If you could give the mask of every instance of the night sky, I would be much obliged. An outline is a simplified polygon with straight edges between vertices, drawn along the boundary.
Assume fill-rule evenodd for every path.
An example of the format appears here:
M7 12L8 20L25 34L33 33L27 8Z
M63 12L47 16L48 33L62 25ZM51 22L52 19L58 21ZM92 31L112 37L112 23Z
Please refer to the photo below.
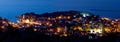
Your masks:
M91 12L95 14L99 14L98 15L107 17L114 18L120 17L120 12L110 12L96 11L90 11L90 9L98 9L113 10L120 10L120 0L0 0L0 17L3 17L8 19L12 21L14 21L17 19L14 17L21 15L23 13L30 12L34 12L39 14L47 12L63 11L73 10L84 11Z

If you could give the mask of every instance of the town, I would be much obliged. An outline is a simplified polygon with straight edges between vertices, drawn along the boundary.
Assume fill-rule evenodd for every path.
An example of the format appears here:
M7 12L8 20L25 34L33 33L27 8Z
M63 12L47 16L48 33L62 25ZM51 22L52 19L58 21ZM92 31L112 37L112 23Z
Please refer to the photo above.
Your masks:
M6 32L11 30L12 31L22 31L20 32L27 31L38 32L42 33L46 35L53 36L55 35L61 37L65 37L75 35L81 36L85 36L88 35L88 39L96 39L101 37L104 36L110 35L112 33L116 33L116 35L120 36L119 34L120 32L120 18L114 19L109 18L105 17L100 17L102 16L91 14L93 13L78 11L74 11L70 10L72 11L67 11L57 12L49 13L37 14L33 12L27 13L22 14L21 16L17 16L18 19L20 19L16 21L18 22L16 23L9 21L8 20L1 17L0 20L0 31L2 32Z

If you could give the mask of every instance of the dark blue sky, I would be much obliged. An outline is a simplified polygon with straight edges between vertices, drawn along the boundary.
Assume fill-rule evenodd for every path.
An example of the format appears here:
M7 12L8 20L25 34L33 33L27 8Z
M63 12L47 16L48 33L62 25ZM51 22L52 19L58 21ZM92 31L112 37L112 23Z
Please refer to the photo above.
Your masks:
M113 10L120 10L120 0L0 0L0 16L8 19L12 21L14 21L17 19L14 17L21 15L23 13L29 12L42 13L48 12L61 11L73 10L84 11L91 12L95 14L97 14L103 16L110 17L111 18L115 18L120 16L120 14L119 16L120 12L101 12L97 11L96 13L96 11L92 12L94 11L89 11L89 9L98 9Z

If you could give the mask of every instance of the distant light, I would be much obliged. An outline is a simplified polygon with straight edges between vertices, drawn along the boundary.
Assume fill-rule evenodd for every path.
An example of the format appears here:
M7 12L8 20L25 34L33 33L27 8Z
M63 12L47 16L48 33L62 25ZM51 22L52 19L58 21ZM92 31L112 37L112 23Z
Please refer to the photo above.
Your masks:
M61 32L61 28L57 28L57 32Z
M83 17L86 17L85 13L84 15L83 13Z
M63 17L59 16L58 18L61 19Z
M38 30L34 28L34 31L36 31Z
M2 29L6 28L4 27L6 26L1 26Z
M24 22L29 23L30 21L28 19Z
M86 17L91 15L88 13L81 13L83 17Z
M95 34L98 33L102 33L102 30L100 29L91 29L90 32L91 33Z

